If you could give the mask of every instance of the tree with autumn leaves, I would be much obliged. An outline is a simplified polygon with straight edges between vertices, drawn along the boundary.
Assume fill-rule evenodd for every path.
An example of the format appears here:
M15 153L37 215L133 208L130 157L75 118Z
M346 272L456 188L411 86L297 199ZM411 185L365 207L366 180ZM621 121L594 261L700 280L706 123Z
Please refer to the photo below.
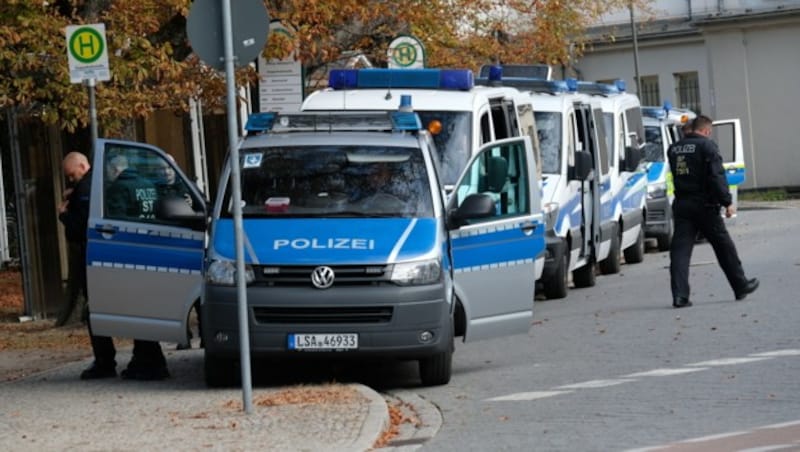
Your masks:
M122 130L127 122L158 110L186 110L190 99L199 97L208 108L224 107L225 84L222 75L202 64L192 52L186 37L185 26L192 0L4 0L0 5L0 109L15 108L20 115L35 117L69 131L89 125L87 90L79 84L70 84L64 31L68 25L105 23L112 80L97 84L97 108L101 130L106 136ZM358 51L378 66L385 65L388 45L397 35L413 35L425 45L429 67L454 67L475 69L491 61L568 65L583 50L582 31L605 11L629 7L629 0L264 0L270 16L295 30L295 35L271 34L263 54L269 59L295 55L309 71L324 69L348 51ZM238 83L258 80L254 67L238 70ZM637 6L646 6L649 0L632 0Z

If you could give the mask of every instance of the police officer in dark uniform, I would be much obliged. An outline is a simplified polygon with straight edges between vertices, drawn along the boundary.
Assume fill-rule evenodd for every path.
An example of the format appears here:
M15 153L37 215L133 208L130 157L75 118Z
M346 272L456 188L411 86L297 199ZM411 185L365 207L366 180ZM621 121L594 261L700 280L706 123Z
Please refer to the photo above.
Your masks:
M687 135L668 149L668 157L674 183L675 199L673 204L674 232L670 250L670 270L673 307L678 308L690 306L689 266L694 244L698 231L704 235L712 246L720 266L725 274L737 300L741 300L758 288L759 280L746 278L734 244L719 212L724 206L726 217L731 217L735 212L718 147L710 138L712 131L712 121L708 116L699 115L693 120L691 129Z

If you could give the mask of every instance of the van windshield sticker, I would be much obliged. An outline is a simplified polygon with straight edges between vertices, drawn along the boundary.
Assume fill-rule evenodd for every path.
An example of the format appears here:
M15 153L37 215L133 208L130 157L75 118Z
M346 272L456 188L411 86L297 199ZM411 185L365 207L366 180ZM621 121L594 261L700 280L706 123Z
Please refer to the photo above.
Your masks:
M245 155L244 158L243 169L253 168L257 168L261 166L262 157L262 153L251 153Z

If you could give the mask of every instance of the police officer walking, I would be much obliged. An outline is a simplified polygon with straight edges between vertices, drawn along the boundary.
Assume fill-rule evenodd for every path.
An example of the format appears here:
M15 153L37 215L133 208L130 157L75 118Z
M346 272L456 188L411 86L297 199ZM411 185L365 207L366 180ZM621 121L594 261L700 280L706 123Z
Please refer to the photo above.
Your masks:
M691 130L684 138L670 147L668 151L668 158L674 182L675 198L673 205L674 233L670 250L670 270L673 307L681 308L690 306L689 266L694 244L698 231L704 235L712 246L720 266L725 274L737 300L741 300L758 288L759 280L746 278L735 246L720 214L720 208L725 207L725 217L731 217L735 212L718 147L710 138L712 131L712 121L708 116L698 115L692 122Z

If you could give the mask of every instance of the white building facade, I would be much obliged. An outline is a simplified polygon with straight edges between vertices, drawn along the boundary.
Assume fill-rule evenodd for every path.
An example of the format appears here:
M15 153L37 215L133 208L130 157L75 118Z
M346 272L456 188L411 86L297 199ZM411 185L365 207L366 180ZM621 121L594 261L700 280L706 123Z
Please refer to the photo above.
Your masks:
M741 118L748 178L743 188L800 187L800 141L797 134L800 127L800 12L800 1L756 0L655 0L653 4L655 18L636 11L639 75L641 82L640 96L644 105L661 105L666 101L677 107L690 108L716 119ZM626 80L630 91L636 91L634 55L630 11L626 10L604 17L602 23L589 32L597 38L573 68L580 78L588 80L612 80L618 78ZM613 43L607 36L615 36Z

